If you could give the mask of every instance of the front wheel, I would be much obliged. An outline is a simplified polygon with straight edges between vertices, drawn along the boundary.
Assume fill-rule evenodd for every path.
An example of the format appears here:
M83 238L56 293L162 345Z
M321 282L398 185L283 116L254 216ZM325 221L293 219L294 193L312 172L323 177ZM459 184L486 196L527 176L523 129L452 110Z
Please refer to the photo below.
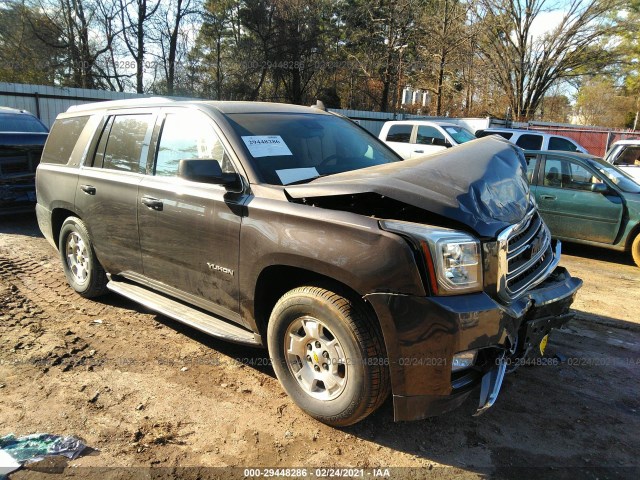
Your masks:
M373 412L384 402L390 391L390 384L386 353L380 328L359 299L352 300L326 289L312 286L305 286L289 291L277 303L270 317L267 334L268 345L275 372L285 391L301 409L321 422L334 426L346 426L358 422Z
M78 217L69 217L64 222L61 228L59 239L59 251L63 265L64 272L69 284L77 293L86 298L93 298L107 293L106 285L108 281L104 270L97 260L90 236L84 223Z

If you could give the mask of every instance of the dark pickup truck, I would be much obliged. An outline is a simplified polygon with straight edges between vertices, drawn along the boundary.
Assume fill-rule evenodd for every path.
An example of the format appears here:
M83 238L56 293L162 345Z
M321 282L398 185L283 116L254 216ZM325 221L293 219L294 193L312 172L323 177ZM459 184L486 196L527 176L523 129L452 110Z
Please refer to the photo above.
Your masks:
M35 117L27 112L0 106L0 214L10 214L28 211L33 212L36 202L35 183L35 173L48 133L47 127Z
M239 343L267 346L277 378L296 404L319 421L338 426L353 424L371 414L392 392L395 420L414 420L452 410L480 386L479 414L494 404L506 371L543 352L549 332L571 318L570 306L581 283L559 265L560 243L552 240L530 194L522 150L496 138L476 140L443 153L404 161L375 137L348 120L319 108L251 102L177 102L161 99L98 103L73 108L56 119L37 172L38 220L43 234L59 251L69 284L81 295L92 298L110 290L211 335Z

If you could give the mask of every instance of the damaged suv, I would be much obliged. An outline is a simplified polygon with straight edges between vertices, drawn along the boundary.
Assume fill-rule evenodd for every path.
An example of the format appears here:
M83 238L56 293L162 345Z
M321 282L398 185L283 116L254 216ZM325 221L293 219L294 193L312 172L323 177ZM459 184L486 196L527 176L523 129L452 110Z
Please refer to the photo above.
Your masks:
M42 233L58 249L68 282L81 296L94 297L113 291L208 334L238 343L267 346L277 378L296 404L316 419L338 427L358 422L378 408L392 392L395 420L415 420L452 410L480 386L479 414L495 403L507 367L544 352L548 333L572 317L569 308L582 282L558 266L561 244L552 240L530 194L522 152L507 142L489 137L443 153L404 161L375 137L348 120L318 108L250 102L175 102L161 98L82 105L60 115L54 124L37 175L37 216Z

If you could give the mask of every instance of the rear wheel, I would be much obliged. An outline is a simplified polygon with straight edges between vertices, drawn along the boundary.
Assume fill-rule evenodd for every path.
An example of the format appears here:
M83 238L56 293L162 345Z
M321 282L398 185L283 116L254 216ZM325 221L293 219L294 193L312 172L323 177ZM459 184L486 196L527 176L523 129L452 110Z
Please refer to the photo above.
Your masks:
M351 300L330 290L318 287L306 286L289 291L279 300L274 308L269 321L267 336L269 351L276 374L284 389L300 408L319 421L334 426L347 426L360 421L379 407L389 394L390 385L386 354L380 328L360 300Z
M632 257L637 266L640 267L640 233L638 233L635 238L632 244L631 251Z
M59 239L59 250L65 274L70 285L80 295L87 298L93 298L107 293L106 285L108 281L104 270L96 258L91 239L84 223L78 217L69 217L64 222L61 228Z

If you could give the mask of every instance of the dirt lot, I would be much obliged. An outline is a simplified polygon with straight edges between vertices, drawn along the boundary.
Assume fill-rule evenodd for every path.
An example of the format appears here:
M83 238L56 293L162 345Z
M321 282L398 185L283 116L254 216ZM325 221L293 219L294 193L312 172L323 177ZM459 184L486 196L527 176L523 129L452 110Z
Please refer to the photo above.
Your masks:
M401 467L390 471L392 477L467 478L490 477L640 478L638 447L640 443L640 271L626 256L595 249L566 245L562 264L586 282L574 306L578 316L550 339L547 356L553 365L526 367L507 377L496 406L483 416L472 418L476 396L453 414L414 423L393 423L390 401L362 424L341 430L327 427L303 415L281 390L263 351L217 341L112 294L98 301L83 300L67 287L56 253L41 236L33 217L0 218L0 434L54 433L81 436L95 451L74 461L49 463L64 475L93 478L130 478L146 470L117 467L155 467L149 475L186 478L223 477L231 472L242 478L244 470L182 467ZM58 477L31 469L12 473L11 479ZM560 353L566 361L552 361ZM109 467L98 475L97 467Z

